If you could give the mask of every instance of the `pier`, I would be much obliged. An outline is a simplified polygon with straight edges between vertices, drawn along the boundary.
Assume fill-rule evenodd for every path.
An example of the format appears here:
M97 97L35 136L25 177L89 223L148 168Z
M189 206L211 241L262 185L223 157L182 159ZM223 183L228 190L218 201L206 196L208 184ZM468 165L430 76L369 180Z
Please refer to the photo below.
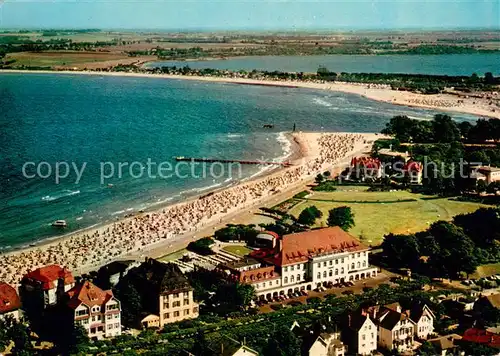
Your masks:
M200 158L188 157L178 156L180 157L175 157L176 161L185 161L200 162L213 163L217 162L222 163L236 163L250 165L274 165L278 166L287 167L291 166L291 163L287 161L283 162L259 161L261 160L247 160L227 159L205 158Z

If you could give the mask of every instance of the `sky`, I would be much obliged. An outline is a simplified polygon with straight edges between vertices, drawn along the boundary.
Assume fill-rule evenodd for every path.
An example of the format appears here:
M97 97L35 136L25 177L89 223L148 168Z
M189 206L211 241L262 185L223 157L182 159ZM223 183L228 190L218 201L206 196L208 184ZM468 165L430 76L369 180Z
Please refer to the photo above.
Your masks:
M454 28L500 28L500 0L322 0L226 0L222 1L214 0L0 0L0 28L88 28L111 29L154 29L177 30L267 30L368 29L431 29Z

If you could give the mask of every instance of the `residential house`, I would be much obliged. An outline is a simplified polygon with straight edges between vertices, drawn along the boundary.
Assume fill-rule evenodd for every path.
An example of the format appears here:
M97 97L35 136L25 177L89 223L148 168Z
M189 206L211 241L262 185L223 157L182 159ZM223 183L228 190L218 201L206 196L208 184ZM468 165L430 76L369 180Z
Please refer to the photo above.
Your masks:
M408 179L410 184L418 185L422 184L423 174L423 166L421 162L413 161L408 161L403 167L403 171L404 175L409 178Z
M438 352L440 356L452 355L456 355L455 349L457 348L457 341L462 339L461 335L453 334L442 336L427 340L427 341L433 345L435 350Z
M402 312L401 306L397 303L395 303L382 307L376 306L369 309L370 316L374 319L378 329L378 345L390 351L395 350L400 353L411 350L414 346L414 340L416 324L407 314Z
M228 337L224 337L221 341L218 348L212 351L211 355L218 356L259 356L259 353L244 344L237 341Z
M233 280L250 284L255 288L257 297L264 299L271 299L279 295L286 294L301 290L309 290L319 287L346 281L356 281L376 277L378 269L370 266L368 260L369 248L361 243L354 237L339 227L330 227L286 235L278 239L275 248L255 250L246 258L234 263L227 263L219 266L218 268L226 271Z
M146 261L139 266L132 269L128 272L127 279L134 285L141 296L145 317L141 322L142 326L147 327L161 327L166 324L176 322L187 319L197 318L199 314L199 307L198 303L194 302L193 289L177 265L172 263L163 263L153 259L146 259Z
M462 340L473 343L477 343L486 345L491 347L500 348L500 335L494 333L483 329L475 328L470 328L465 331L462 337Z
M375 352L377 348L377 344L378 332L377 327L370 315L364 312L358 312L348 316L347 324L343 331L343 339L348 345L349 354L356 355L369 355Z
M336 328L332 329L320 323L315 324L312 328L305 329L300 327L300 325L295 321L291 328L291 331L302 340L301 349L301 356L344 356L347 352L347 348L341 340L341 336L339 330Z
M355 178L363 181L367 178L376 179L381 178L383 173L383 167L382 163L379 159L370 157L353 157L351 161L349 173L347 178L351 179Z
M16 320L19 320L21 315L21 302L17 292L13 287L8 284L4 283L0 283L0 320L8 317L12 317Z
M434 324L435 316L428 306L424 304L418 304L410 309L409 314L410 318L416 323L415 328L415 337L419 339L427 339L430 335L434 334Z
M477 172L485 176L485 180L488 185L493 182L500 181L500 168L496 167L486 166L480 166L476 168L475 167L475 172Z
M120 303L114 296L111 290L104 291L88 281L83 281L75 286L67 292L65 302L70 321L73 325L80 324L86 331L90 338L100 339L118 336L121 335L121 308Z
M58 265L51 265L42 267L30 272L23 277L21 281L20 292L20 296L24 307L32 311L40 312L49 307L55 306L61 297L75 285L75 280L72 274L69 270Z

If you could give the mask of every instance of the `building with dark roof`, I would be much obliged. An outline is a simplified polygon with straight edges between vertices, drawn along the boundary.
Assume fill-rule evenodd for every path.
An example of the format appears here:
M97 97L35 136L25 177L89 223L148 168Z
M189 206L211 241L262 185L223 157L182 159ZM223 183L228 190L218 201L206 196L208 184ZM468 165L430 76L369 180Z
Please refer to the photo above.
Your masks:
M193 293L193 289L190 285L187 279L177 265L172 263L163 263L153 259L148 259L140 265L130 270L127 277L135 286L137 290L141 295L142 303L146 310L143 311L145 316L141 322L144 327L156 326L161 327L165 324L198 317L199 313L199 305L194 302Z
M343 328L342 337L343 341L348 345L348 354L363 355L371 355L377 348L377 341L378 333L377 326L369 315L364 312L357 312L348 316L345 327Z
M0 319L11 315L14 319L19 320L21 312L21 302L17 292L13 287L5 283L0 283Z

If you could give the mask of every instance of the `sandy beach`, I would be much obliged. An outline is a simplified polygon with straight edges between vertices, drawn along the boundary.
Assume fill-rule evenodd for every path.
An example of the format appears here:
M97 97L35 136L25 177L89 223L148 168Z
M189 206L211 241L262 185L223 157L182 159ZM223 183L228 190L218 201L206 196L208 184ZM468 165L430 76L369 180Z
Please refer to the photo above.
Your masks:
M203 81L253 85L265 85L306 88L318 90L327 90L336 91L359 95L374 100L399 105L425 108L450 112L457 112L493 118L500 118L500 92L485 94L480 97L464 94L457 95L449 94L437 94L427 95L414 93L406 91L399 91L393 90L387 85L335 82L262 80L242 78L176 75L141 73L113 72L79 71L8 70L0 70L0 73L68 74L79 75L122 76L162 78Z
M245 215L266 204L274 204L302 190L317 174L326 170L337 170L346 165L352 156L369 150L377 134L337 133L294 133L293 138L299 148L291 166L240 184L155 211L136 215L111 224L81 232L28 249L10 252L0 256L0 280L15 285L26 272L41 266L54 263L62 265L79 274L95 269L110 261L122 258L143 258L147 256L157 257L182 247L195 238L210 235L215 228L233 221L242 222Z

